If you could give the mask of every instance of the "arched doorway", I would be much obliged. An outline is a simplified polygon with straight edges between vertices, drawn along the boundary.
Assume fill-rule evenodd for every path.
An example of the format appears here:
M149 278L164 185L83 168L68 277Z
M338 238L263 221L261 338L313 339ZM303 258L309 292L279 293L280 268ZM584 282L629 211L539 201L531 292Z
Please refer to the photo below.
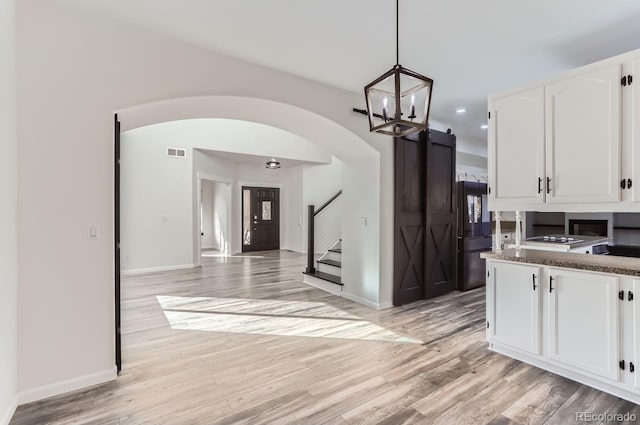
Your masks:
M343 189L346 212L342 219L342 226L348 233L342 236L346 254L342 276L350 283L349 291L343 296L371 306L377 306L380 294L380 153L361 138L346 128L320 115L295 106L263 99L227 96L209 96L168 100L117 110L116 141L121 132L161 123L202 118L239 120L267 125L298 135L323 148L341 160L348 168L344 172L347 183ZM119 255L118 250L120 237L118 229L119 211L115 211L116 219L115 245L116 253L115 283L116 287L116 358L120 359ZM118 164L116 159L116 207L118 203Z

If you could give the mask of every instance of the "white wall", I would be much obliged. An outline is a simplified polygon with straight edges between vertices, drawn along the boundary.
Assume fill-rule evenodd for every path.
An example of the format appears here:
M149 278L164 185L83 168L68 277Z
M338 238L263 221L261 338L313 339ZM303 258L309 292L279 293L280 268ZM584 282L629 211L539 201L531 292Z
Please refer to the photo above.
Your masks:
M302 225L302 234L303 252L307 252L308 242L308 205L314 205L317 210L343 187L343 162L333 156L331 164L313 165L304 165L302 173L302 200L303 204ZM337 240L330 240L341 236L342 196L339 201L328 211L321 213L316 224L316 235L325 235L321 238L315 238L315 252L321 254Z
M392 145L390 137L369 134L365 118L351 111L351 106L364 104L361 93L351 93L216 54L104 17L74 12L64 6L36 0L25 0L18 2L18 83L19 231L19 356L18 386L22 400L32 400L115 378L114 365L113 256L113 147L112 112L165 99L207 95L266 99L284 105L264 113L278 113L288 107L308 112L304 121L281 119L281 126L316 127L318 135L326 128L340 128L359 139L375 153L360 167L357 162L367 149L359 145L341 159L353 162L353 171L370 172L369 179L356 178L358 185L343 188L354 196L372 190L344 216L352 230L350 248L356 257L348 284L371 303L377 303L380 290L391 293L393 216L392 211ZM96 240L87 239L88 224L98 224L101 236ZM354 214L370 215L369 228L358 228ZM341 138L324 141L332 149L347 149ZM123 127L128 125L123 113Z
M168 156L166 146L134 130L121 134L121 267L124 272L145 271L168 267L186 267L193 266L192 237L192 216L190 208L192 204L191 188L192 182L191 172L192 168L191 148L176 139L171 146L188 150L186 158Z
M17 348L18 344L17 325L18 260L17 223L17 155L16 122L15 27L15 0L1 0L0 5L0 65L0 127L2 134L0 141L2 152L0 156L0 195L2 199L0 203L0 233L2 242L0 246L0 418L0 424L8 423L15 408L17 388L17 371L18 367Z

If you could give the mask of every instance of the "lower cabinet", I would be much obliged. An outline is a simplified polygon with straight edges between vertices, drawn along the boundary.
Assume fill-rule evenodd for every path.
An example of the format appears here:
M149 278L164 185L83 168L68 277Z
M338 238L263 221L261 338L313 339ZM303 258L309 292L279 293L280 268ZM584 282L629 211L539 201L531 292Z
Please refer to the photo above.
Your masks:
M549 320L547 332L549 346L548 357L573 369L578 369L614 380L619 380L620 345L618 340L619 334L619 320L618 277L591 273L548 268L549 288Z
M631 298L629 301L629 293L627 293L627 300L631 303L632 317L632 322L631 326L633 342L633 347L632 358L634 373L634 387L640 391L640 369L635 369L640 367L640 279L633 279L631 286Z
M540 267L503 263L491 263L489 274L490 278L490 292L494 295L487 306L489 319L488 336L490 341L502 344L534 354L540 354Z
M490 349L586 384L640 404L640 278L515 262L487 260L487 338Z

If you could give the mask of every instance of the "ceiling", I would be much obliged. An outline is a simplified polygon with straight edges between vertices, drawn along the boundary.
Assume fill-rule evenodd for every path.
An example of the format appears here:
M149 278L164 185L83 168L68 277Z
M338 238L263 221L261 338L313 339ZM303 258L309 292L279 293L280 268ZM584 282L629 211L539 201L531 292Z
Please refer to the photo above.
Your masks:
M486 118L486 98L488 94L539 80L562 70L569 69L640 47L640 3L636 0L549 0L527 1L501 0L400 0L400 63L410 69L433 78L432 118L450 125L457 135L486 141L486 131L479 128ZM121 0L50 0L129 22L219 52L359 93L367 83L392 67L395 62L395 2L391 0ZM456 114L457 108L466 108L466 114Z
M206 149L198 148L198 150L206 154L212 155L216 157L226 159L236 163L254 166L260 168L266 168L266 162L271 160L273 158L263 156L228 152ZM281 168L288 168L303 165L317 165L322 164L316 162L292 159L278 158L274 158L274 159L280 163Z

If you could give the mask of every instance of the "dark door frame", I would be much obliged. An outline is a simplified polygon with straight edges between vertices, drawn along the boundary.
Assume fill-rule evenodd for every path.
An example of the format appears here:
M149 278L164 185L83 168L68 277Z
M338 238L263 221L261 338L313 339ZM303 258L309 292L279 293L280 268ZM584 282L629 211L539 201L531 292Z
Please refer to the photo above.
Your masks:
M118 374L120 373L122 366L121 329L121 275L120 252L120 140L121 126L116 113L114 116L114 257L115 266L114 287L115 329L115 360Z
M240 189L241 209L240 213L241 217L240 236L241 252L249 252L258 251L261 249L246 249L244 242L244 209L245 211L244 192L245 189L272 189L276 190L278 203L276 208L277 214L277 227L278 243L276 249L280 249L281 244L280 235L280 201L281 185L271 185L267 184L263 185L255 185L257 184L239 182Z

